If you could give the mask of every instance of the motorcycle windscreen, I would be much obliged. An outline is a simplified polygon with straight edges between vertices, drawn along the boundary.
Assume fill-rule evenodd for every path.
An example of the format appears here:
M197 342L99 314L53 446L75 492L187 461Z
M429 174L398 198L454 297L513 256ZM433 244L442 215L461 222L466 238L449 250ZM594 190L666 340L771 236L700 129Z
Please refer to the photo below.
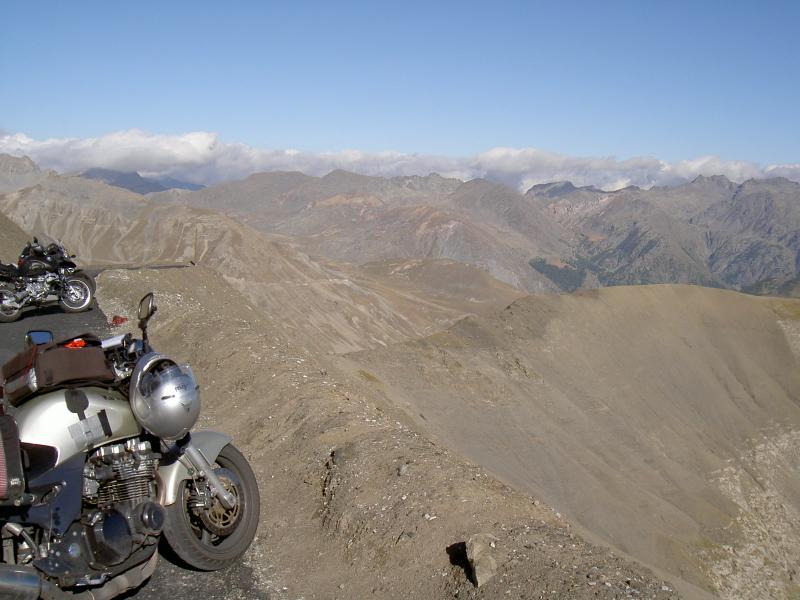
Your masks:
M0 503L7 503L19 497L24 491L24 477L20 449L19 433L16 422L11 415L0 415Z

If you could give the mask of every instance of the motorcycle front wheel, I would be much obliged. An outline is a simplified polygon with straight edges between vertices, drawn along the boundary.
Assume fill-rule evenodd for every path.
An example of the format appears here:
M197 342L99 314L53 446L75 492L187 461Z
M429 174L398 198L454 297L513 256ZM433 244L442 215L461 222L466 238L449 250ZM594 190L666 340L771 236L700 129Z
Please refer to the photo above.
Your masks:
M18 321L22 314L22 308L18 306L13 307L5 303L8 301L15 301L14 286L8 283L0 283L0 322L4 322L8 323Z
M93 294L95 293L96 289L96 283L93 277L84 271L82 270L75 271L73 276L77 278L82 278L87 282L91 289Z
M260 509L260 497L254 473L244 456L233 446L229 444L222 449L214 464L214 471L226 487L238 499L235 507L226 510L214 497L210 506L204 506L202 497L198 494L193 481L189 480L183 482L177 501L165 509L166 514L163 534L169 546L178 557L189 566L202 571L214 571L223 569L237 562L250 545L257 531Z
M74 313L88 310L93 300L93 292L91 287L83 277L73 277L66 278L64 282L59 301L60 305L65 312Z

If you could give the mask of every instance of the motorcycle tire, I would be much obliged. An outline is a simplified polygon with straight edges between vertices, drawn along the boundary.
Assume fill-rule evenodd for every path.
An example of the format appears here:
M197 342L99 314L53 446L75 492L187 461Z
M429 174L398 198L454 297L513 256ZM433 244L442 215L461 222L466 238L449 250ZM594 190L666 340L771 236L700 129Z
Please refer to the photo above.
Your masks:
M0 322L9 323L19 320L22 314L22 308L20 307L15 309L5 308L2 305L3 296L14 296L14 287L11 283L2 282L0 285Z
M75 277L81 278L85 280L89 285L93 294L96 292L96 283L93 277L87 273L81 270L77 270L73 275Z
M250 545L256 533L260 512L260 498L255 476L247 460L234 446L229 444L224 447L215 461L214 471L237 497L237 504L233 509L225 510L215 498L211 508L205 510L192 508L192 490L194 483L190 480L184 481L176 502L165 508L164 538L175 555L190 567L203 571L214 571L223 569L235 564Z
M94 294L92 287L83 276L70 276L64 282L64 287L61 292L59 303L61 307L65 312L72 313L82 312L88 310L91 306L93 300Z

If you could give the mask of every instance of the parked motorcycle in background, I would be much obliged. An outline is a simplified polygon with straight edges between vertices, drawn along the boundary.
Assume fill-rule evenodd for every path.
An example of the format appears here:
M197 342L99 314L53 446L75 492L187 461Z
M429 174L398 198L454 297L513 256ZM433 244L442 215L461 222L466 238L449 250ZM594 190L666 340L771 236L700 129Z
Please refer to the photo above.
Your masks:
M54 242L45 247L34 237L21 252L17 265L5 265L0 262L0 322L12 322L18 320L26 306L43 306L59 304L65 312L80 312L89 309L92 303L95 287L93 279L77 267L73 259L76 255L70 255L60 242Z
M251 544L258 525L260 499L254 472L227 435L208 431L190 432L200 413L199 389L190 368L154 351L148 341L147 324L156 310L153 294L146 295L139 305L140 340L128 334L102 340L86 335L54 344L51 332L28 332L27 349L4 365L0 421L0 535L3 543L0 567L0 597L22 600L51 599L107 600L141 585L155 570L162 537L180 559L197 570L218 570L234 564Z

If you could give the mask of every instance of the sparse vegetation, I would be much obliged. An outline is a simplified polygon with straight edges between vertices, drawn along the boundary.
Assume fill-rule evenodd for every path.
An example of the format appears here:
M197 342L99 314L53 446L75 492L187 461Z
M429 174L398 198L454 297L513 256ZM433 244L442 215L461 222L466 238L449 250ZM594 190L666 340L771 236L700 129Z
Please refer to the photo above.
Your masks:
M557 285L562 291L571 292L580 288L586 277L586 270L569 263L562 267L557 266L552 264L543 258L536 258L529 261L530 266L547 277Z

